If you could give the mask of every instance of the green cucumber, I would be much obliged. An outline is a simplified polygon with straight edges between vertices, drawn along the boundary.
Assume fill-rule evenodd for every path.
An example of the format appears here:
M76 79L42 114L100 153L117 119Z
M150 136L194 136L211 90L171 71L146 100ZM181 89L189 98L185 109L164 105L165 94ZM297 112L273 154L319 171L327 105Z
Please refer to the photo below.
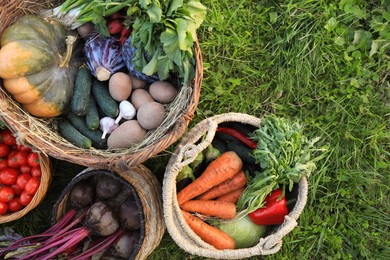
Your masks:
M227 146L227 150L233 151L237 153L237 155L241 158L244 163L254 165L256 164L255 158L251 156L251 154L253 150L249 148L240 142L239 141L235 141L233 142L228 142L226 146Z
M88 138L79 132L70 122L66 120L59 121L58 128L58 129L61 136L63 137L71 143L78 147L82 148L87 149L91 148L92 144L92 141Z
M106 82L103 82L96 79L93 79L92 86L92 92L97 103L100 108L105 115L109 117L114 118L118 116L119 112L119 107L117 103L111 96L108 89Z
M221 154L227 151L226 142L219 139L220 138L215 137L212 142L212 144L215 148L219 150Z
M89 130L86 124L85 118L77 115L73 113L69 113L68 118L69 122L81 133L87 137L92 141L92 146L99 149L106 149L107 147L107 140L101 138L103 134L102 131L98 130Z
M86 116L85 115L86 122L88 129L93 130L97 130L99 127L100 120L97 106L96 102L93 96L91 94L89 97L88 110Z
M71 111L77 115L86 115L88 108L88 103L89 97L91 93L92 77L92 75L89 69L85 66L81 66L78 71L75 80L73 94L71 102Z

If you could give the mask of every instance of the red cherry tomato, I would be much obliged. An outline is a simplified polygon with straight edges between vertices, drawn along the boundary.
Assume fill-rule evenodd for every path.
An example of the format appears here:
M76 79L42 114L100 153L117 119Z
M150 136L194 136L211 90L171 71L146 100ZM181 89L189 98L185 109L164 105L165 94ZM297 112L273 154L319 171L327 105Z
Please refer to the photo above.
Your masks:
M28 163L27 159L29 154L27 152L17 151L17 152L9 156L8 157L8 163L9 167L14 168L18 168L22 165L28 164Z
M19 170L21 174L25 173L30 174L32 167L30 165L26 164L27 165L21 165L19 169Z
M0 170L1 170L5 169L9 167L8 164L7 159L1 159L0 157Z
M29 194L25 191L23 191L20 195L19 202L20 200L20 202L23 206L27 206L31 201L33 197L34 196Z
M11 149L10 148L7 144L3 143L0 143L0 158L2 158L7 157L10 152Z
M40 166L36 167L34 167L32 168L30 173L31 175L31 176L39 178L41 178L42 174Z
M22 144L17 144L16 146L16 150L25 152L30 153L32 152L32 149L29 147Z
M0 201L3 202L7 202L11 201L14 197L14 191L8 186L2 186L0 189Z
M10 185L15 184L18 177L18 171L12 168L8 168L0 171L0 177L1 181L3 184Z
M20 174L17 178L16 183L18 187L22 190L24 190L28 181L31 179L31 175L27 173L22 173L24 174Z
M0 200L0 215L3 215L7 213L8 209L8 204L4 202L1 202Z
M40 165L39 156L38 158L38 153L34 152L30 152L32 153L29 153L27 159L27 163L32 167L36 167Z
M38 189L40 184L40 180L36 177L31 177L27 182L24 190L30 195L34 195Z
M9 202L8 203L8 207L9 211L14 212L20 211L24 206L20 203L20 199L17 197L14 198L14 199Z
M0 132L0 133L2 137L3 141L3 143L4 143L10 146L16 145L16 139L12 132L8 129L5 129Z
M12 190L14 191L14 195L16 195L16 196L21 194L23 191L16 183L12 185L11 186Z

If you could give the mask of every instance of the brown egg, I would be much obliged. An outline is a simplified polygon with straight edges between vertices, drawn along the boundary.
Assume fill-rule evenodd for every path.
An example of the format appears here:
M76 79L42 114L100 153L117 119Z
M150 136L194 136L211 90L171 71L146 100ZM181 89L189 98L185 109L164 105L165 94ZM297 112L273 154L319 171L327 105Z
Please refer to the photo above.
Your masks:
M177 90L174 85L169 82L165 81L156 81L150 85L149 90L150 95L157 101L163 104L165 104L169 103L174 100L174 99L177 95Z
M143 104L139 109L137 113L137 119L140 124L144 129L151 130L157 128L163 121L165 117L165 109L163 105L158 102L153 101L155 102L148 102Z
M137 110L145 103L154 101L153 97L149 94L149 92L144 89L135 89L130 96L131 102L136 109Z

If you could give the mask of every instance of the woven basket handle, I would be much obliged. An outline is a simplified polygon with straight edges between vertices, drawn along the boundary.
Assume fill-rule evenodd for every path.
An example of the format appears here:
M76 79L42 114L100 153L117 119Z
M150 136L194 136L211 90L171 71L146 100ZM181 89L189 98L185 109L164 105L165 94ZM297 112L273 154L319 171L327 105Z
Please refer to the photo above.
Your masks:
M208 119L209 120L204 120L200 128L204 131L195 131L195 134L191 136L188 136L188 142L181 148L177 158L178 163L176 167L181 168L193 162L199 153L206 149L210 145L214 138L218 125L215 121ZM194 144L202 137L207 130L207 132L204 139L198 144Z
M268 254L273 254L279 250L282 244L282 240L284 236L285 236L289 233L297 226L297 222L294 218L287 215L286 214L285 219L285 220L281 227L280 226L279 231L265 238L260 241L260 245L262 245L263 251L262 253L265 255Z

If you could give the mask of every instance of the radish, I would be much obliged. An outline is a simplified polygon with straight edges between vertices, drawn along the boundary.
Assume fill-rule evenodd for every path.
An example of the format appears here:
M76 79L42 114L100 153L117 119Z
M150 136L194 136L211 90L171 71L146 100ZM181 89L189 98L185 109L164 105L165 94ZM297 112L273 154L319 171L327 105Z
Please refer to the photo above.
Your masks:
M110 34L113 35L118 33L122 31L123 27L123 23L119 19L115 19L113 20L112 20L107 23L107 27Z

